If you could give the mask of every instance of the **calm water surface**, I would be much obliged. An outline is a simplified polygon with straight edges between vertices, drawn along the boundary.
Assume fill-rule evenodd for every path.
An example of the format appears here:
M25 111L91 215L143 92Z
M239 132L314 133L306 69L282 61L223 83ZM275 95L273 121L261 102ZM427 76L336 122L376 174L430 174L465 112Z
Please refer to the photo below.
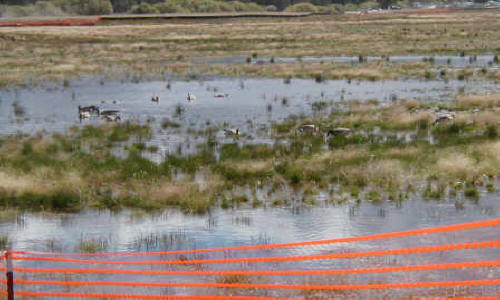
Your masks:
M243 208L231 210L216 209L204 216L186 215L175 210L168 210L151 214L140 214L136 212L125 210L119 212L88 210L75 214L58 214L27 212L11 213L9 217L4 216L0 223L0 234L9 236L15 250L59 251L70 252L77 251L80 241L90 240L101 241L107 245L109 251L134 251L209 248L215 247L275 243L282 243L337 238L406 230L489 219L498 217L499 209L500 192L482 194L479 201L461 200L466 202L464 207L457 207L455 200L425 201L417 197L399 204L393 203L384 203L376 205L368 203L358 205L351 203L335 206L320 205L315 207L304 206L296 207L283 207Z

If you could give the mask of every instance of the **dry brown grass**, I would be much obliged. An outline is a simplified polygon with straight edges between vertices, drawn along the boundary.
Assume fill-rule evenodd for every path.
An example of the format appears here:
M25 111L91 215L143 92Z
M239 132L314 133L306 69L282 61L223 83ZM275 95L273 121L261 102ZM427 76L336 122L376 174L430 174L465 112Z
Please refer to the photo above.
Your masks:
M473 112L467 111L465 112L458 112L455 121L457 123L482 127L492 125L500 125L500 111L485 111Z
M271 159L266 159L268 160L245 161L238 161L234 162L230 161L224 162L224 165L231 168L235 169L241 172L248 172L252 173L269 171L273 169L273 164Z
M435 171L442 176L449 178L457 178L463 180L469 179L476 175L478 171L477 164L475 160L463 153L455 153L451 152L445 156L438 159L435 167Z
M387 188L392 187L399 187L411 181L412 176L409 171L405 169L399 160L389 159L380 159L360 165L346 166L341 167L339 172L344 178L348 179L350 184L355 184L361 182Z
M77 174L72 172L64 175L65 176L54 176L54 170L47 168L41 168L34 170L30 175L22 174L17 174L13 171L0 171L0 190L12 196L18 196L29 193L39 195L50 195L62 190L76 192L84 186L84 183L81 177Z
M471 150L471 154L477 157L478 163L478 168L481 174L497 175L500 169L500 141L493 141L477 145L473 145Z
M500 94L489 94L487 95L461 95L457 97L456 102L456 106L460 108L466 109L471 108L491 108L500 106Z
M292 57L308 55L322 56L341 55L375 55L412 54L418 49L419 54L431 53L436 54L443 53L456 54L460 51L471 53L496 52L500 47L500 32L494 29L500 27L500 19L497 12L460 12L437 16L414 15L314 16L297 19L268 18L264 19L242 19L163 21L156 24L140 23L87 27L60 27L0 28L0 56L2 60L0 81L4 84L21 83L31 79L47 78L39 75L53 74L58 80L62 74L77 74L99 72L118 74L125 72L136 72L135 67L140 66L144 71L161 73L165 62L189 61L194 58L205 57L242 55L247 56L257 52L259 56ZM301 76L320 70L325 77L378 79L390 76L385 69L370 63L368 67L364 66L353 70L333 69L314 65L314 70L300 67L287 70L264 69L265 73L292 73ZM410 69L417 66L419 71L425 66L418 64L405 66ZM490 73L489 77L499 76ZM251 69L244 71L251 73Z
M419 123L423 123L430 124L435 119L434 113L428 110L420 110L413 112L408 110L408 106L406 104L402 105L395 105L391 106L383 111L381 115L381 120L386 123L392 128L407 128L416 127Z

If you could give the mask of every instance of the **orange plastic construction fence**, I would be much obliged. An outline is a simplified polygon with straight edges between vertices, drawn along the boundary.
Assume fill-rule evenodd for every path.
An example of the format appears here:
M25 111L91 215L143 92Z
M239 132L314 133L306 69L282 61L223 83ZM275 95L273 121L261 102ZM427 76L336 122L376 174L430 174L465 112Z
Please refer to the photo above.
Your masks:
M433 234L481 228L500 226L500 219L492 219L483 221L443 226L438 227L404 231L345 238L289 243L257 245L233 247L216 248L210 249L202 249L171 251L138 252L126 253L54 253L31 251L12 251L13 254L28 254L39 255L62 256L132 256L155 255L191 254L200 253L235 251L286 248L319 245L354 242L369 241L418 235Z
M180 296L158 295L145 295L123 294L112 294L104 293L105 294L80 293L47 292L28 292L24 291L16 293L21 296L34 297L54 297L77 298L108 298L131 299L157 299L166 300L189 299L197 300L220 299L250 300L267 300L284 299L286 298L266 297L232 296L218 296L214 295L208 296ZM497 297L445 297L447 298L439 297L426 297L425 300L497 300ZM6 294L6 291L0 291L0 294Z
M430 282L402 283L374 284L335 285L298 285L276 284L263 284L241 283L180 283L164 282L160 283L144 282L123 282L103 281L99 282L81 281L60 281L38 280L14 280L15 284L32 285L88 286L117 286L150 287L191 287L197 288L201 287L214 288L235 288L258 289L280 289L303 290L350 290L373 289L391 289L414 288L441 287L459 286L494 285L500 284L500 279L488 279L486 280L452 281Z
M415 253L421 253L443 251L467 249L472 249L490 247L500 247L500 241L489 241L485 242L481 242L462 244L458 244L434 246L385 250L361 252L310 255L298 256L270 257L250 257L240 258L218 259L204 259L182 260L142 261L113 261L91 260L53 257L38 257L12 256L12 260L52 261L55 262L65 262L91 264L120 265L178 265L201 264L232 263L255 263L292 261L315 260L338 259L376 256L401 255Z
M180 275L185 276L200 275L198 276L217 275L234 275L257 276L286 276L309 275L329 275L352 274L382 273L399 272L405 272L431 270L454 269L475 268L496 267L500 267L500 260L495 261L466 262L456 263L427 265L418 265L391 267L354 269L322 270L231 270L209 271L159 271L137 270L105 269L62 269L52 268L48 269L40 268L14 268L14 272L27 273L68 273L91 274L118 274L141 275L165 275L176 276ZM1 268L0 271L5 271L5 268Z
M499 299L498 295L500 258L498 234L500 218L479 222L357 237L293 243L190 250L125 253L54 253L30 251L9 251L8 255L14 262L14 274L15 294L21 297L66 298L177 299L283 299L308 297L325 299L330 298L408 298L446 295L446 299ZM6 271L5 257L0 256L0 271ZM0 291L5 288L6 280L0 278ZM166 258L165 255L180 255Z

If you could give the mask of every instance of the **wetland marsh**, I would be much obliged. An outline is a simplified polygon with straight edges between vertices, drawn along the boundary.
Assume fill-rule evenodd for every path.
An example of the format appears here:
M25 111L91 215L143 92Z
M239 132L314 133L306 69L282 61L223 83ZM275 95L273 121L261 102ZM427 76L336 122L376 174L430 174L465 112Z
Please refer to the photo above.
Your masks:
M500 158L500 122L499 31L494 29L499 20L497 12L462 12L443 15L314 16L297 19L250 19L134 24L126 27L115 24L85 28L1 28L0 101L0 202L2 206L0 246L48 251L132 251L180 249L319 239L366 234L494 218L498 213ZM121 122L106 122L101 117L79 118L78 107L93 105L121 112ZM327 135L337 128L349 128L348 135ZM309 133L299 130L304 124L319 129ZM239 129L239 136L228 136L223 130ZM187 93L196 94L196 100L187 101Z

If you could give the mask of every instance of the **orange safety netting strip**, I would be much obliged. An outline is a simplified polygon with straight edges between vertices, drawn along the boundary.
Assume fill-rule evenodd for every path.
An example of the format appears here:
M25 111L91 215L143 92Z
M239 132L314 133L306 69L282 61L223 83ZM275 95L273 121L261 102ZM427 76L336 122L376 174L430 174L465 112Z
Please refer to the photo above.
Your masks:
M54 292L36 292L20 291L16 291L15 294L19 296L36 297L61 297L84 298L108 298L131 299L196 299L202 300L207 299L225 299L248 300L265 300L284 299L282 298L267 297L247 296L226 296L204 295L194 296L160 295L146 295L124 294L91 293L76 293ZM0 291L0 293L5 295L8 293L5 291Z
M398 232L378 234L355 237L313 241L277 244L257 245L219 248L190 250L166 251L126 253L58 253L27 251L13 251L10 253L17 254L45 255L58 256L130 256L153 255L184 254L229 251L237 251L263 249L270 249L329 244L365 241L392 238L403 237L416 235L442 233L447 232L480 228L498 226L500 225L500 219L493 219L484 221L461 224L457 224L438 227L421 229Z
M500 279L457 281L424 282L404 283L367 284L330 285L299 285L277 284L243 283L198 283L146 282L129 282L107 281L61 281L39 280L28 280L16 279L13 283L27 285L48 285L71 286L117 286L140 287L177 287L200 288L228 288L263 289L307 290L349 290L382 289L429 288L436 287L496 285L500 284Z
M322 270L230 270L204 271L158 271L136 270L117 270L95 269L66 269L44 268L14 268L13 270L17 272L28 273L48 273L52 274L57 273L96 274L119 274L142 275L170 275L181 276L198 275L202 276L213 275L236 275L259 276L286 276L309 275L329 275L352 274L384 273L397 272L422 271L452 269L473 268L500 267L500 260L496 261L464 262L440 264L389 267L354 269Z
M79 263L92 264L121 265L170 265L204 264L227 263L256 262L255 263L267 262L290 261L316 260L337 259L376 256L398 255L443 251L469 249L473 249L491 247L500 247L500 241L488 241L484 242L480 242L461 244L456 244L433 246L372 251L344 253L323 254L298 256L272 257L254 257L240 258L218 259L173 260L147 261L107 261L93 260L77 259L53 257L36 257L12 256L12 259L17 260L46 261Z
M125 299L123 298L132 299L226 299L249 300L263 300L284 299L286 298L266 297L238 296L192 296L146 295L122 294L116 294L76 293L50 292L34 292L21 291L15 293L22 296L37 297L63 297L86 298L118 298ZM498 300L498 297L478 296L480 297L425 297L426 300L472 300L470 299L479 300ZM411 300L416 299L413 297L411 298L400 298L400 300ZM7 291L0 291L0 294L7 295Z

